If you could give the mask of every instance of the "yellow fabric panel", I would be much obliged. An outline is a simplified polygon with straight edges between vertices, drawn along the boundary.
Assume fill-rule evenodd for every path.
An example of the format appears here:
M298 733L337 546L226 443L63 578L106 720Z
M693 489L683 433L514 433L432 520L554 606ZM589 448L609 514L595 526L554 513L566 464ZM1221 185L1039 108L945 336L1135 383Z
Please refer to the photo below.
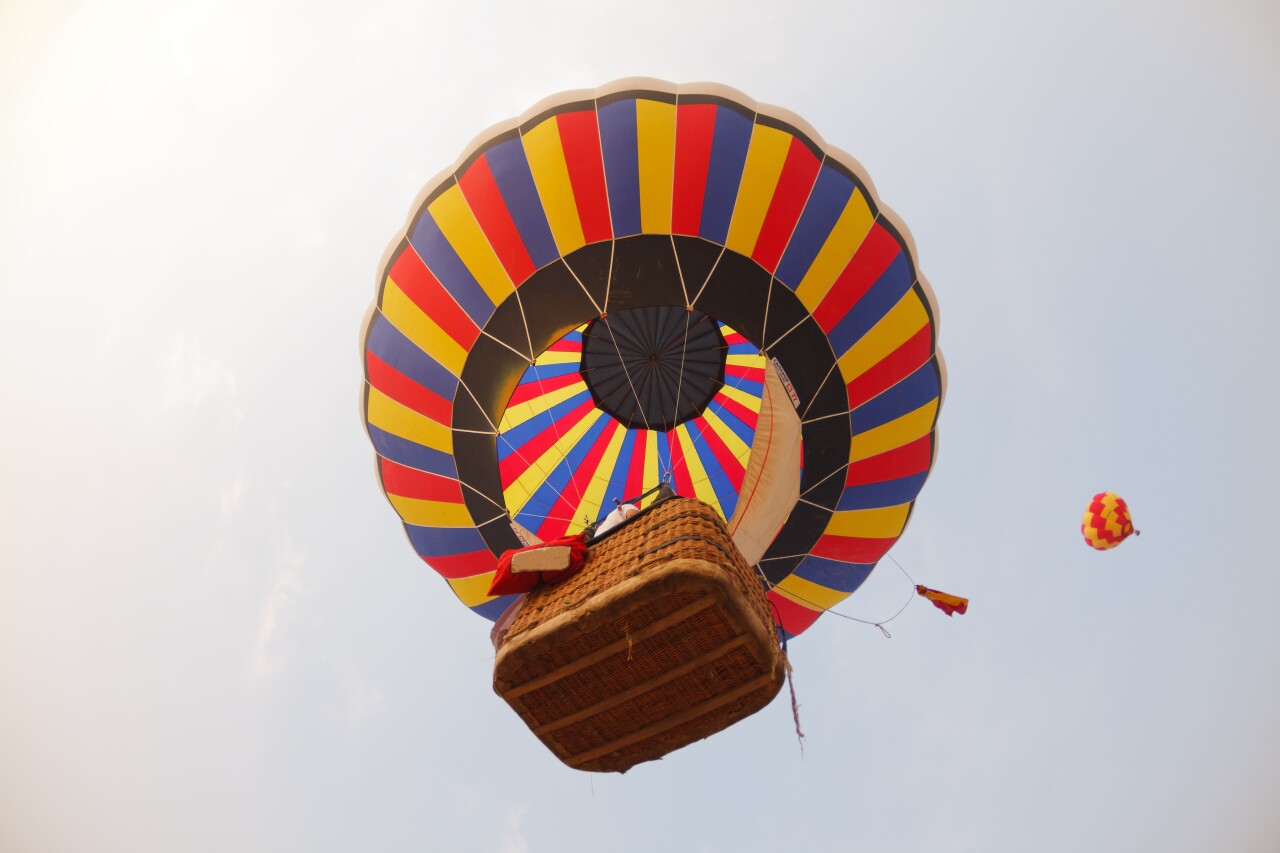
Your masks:
M759 411L760 403L760 399L749 393L730 385L724 385L719 393L755 412Z
M470 577L446 579L455 593L465 606L474 607L496 598L487 594L495 573L491 571Z
M383 294L381 311L390 323L456 377L460 377L466 357L466 351L444 331L405 294L394 281L388 278Z
M659 484L661 474L659 470L658 445L658 433L650 431L643 431L641 436L645 442L644 471L641 492L645 491Z
M753 130L733 215L726 241L726 247L748 257L752 254L793 138L789 133L756 123Z
M528 468L516 478L513 484L514 488L504 489L504 498L512 515L518 515L523 508L529 497L561 462L569 451L595 423L601 417L606 416L599 410L593 410L566 432L561 433L560 438L536 460L522 460L530 464Z
M404 439L452 455L451 429L400 404L376 389L370 386L368 400L368 421L371 425Z
M703 411L703 418L714 433L723 441L730 451L745 467L746 461L752 449L711 409L709 408Z
M584 245L585 241L556 120L552 116L522 136L522 141L533 177L558 249L563 256Z
M601 508L609 498L623 499L631 496L621 495L607 495L606 491L612 471L618 459L621 447L628 431L620 427L615 429L583 495L578 516L575 518L575 522L581 522L581 515L587 515L589 522L599 517Z
M677 439L680 443L684 461L693 484L696 498L701 501L711 506L723 517L724 512L719 503L718 498L698 454L688 430L687 422L678 426L676 430Z
M504 432L522 424L534 417L547 411L556 405L586 390L585 383L575 382L563 388L554 390L537 396L509 408L505 411L499 427L500 431Z
M762 355L742 354L731 354L726 356L726 366L738 366L756 368L764 368L765 360Z
M838 360L838 366L846 384L856 379L908 340L928 323L928 315L915 290L908 291L900 301Z
M676 105L650 100L641 99L636 101L637 139L641 226L643 233L667 234L671 229L672 191L674 176Z
M500 304L515 290L511 280L467 203L459 186L455 183L428 206L428 211L456 253L495 305Z
M881 508L840 511L834 513L824 533L848 537L863 538L894 538L900 535L907 520L911 504L909 503Z
M796 290L796 295L809 311L813 312L847 265L875 222L862 190L858 189L853 193L823 246Z
M832 589L791 574L772 588L791 600L811 610L829 610L848 597L850 593Z
M433 501L393 495L388 493L388 497L398 513L405 522L413 525L437 527L470 527L473 523L465 504Z
M917 409L887 423L852 437L850 456L850 462L855 462L904 445L926 435L931 431L938 408L938 402L936 398Z
M578 363L581 359L581 353L568 351L545 351L536 358L537 365L549 365L573 363Z

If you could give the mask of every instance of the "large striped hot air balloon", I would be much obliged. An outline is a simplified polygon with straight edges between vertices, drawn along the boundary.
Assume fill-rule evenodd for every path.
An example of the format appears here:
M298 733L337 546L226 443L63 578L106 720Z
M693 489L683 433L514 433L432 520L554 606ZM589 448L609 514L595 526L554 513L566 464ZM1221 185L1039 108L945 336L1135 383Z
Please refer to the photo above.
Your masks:
M1134 528L1126 502L1112 492L1104 492L1095 495L1083 515L1081 528L1085 541L1092 547L1098 550L1107 550L1115 547L1130 535L1138 532Z
M787 112L758 104L726 87L633 80L550 98L520 118L483 134L455 165L428 184L387 256L364 336L364 415L384 489L419 556L444 577L464 604L492 620L510 603L487 595L498 554L521 545L527 531L545 540L576 532L612 510L614 503L667 482L679 493L703 500L728 520L743 554L768 577L773 612L787 635L796 635L857 588L900 535L932 464L945 372L936 345L935 300L914 264L911 238L880 203L860 166Z

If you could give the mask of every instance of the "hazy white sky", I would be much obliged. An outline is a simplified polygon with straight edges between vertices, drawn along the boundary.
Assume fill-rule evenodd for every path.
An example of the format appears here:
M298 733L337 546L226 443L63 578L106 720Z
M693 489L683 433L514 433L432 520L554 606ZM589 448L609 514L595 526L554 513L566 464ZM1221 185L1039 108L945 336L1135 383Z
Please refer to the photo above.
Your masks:
M1280 831L1279 560L1275 551L1276 244L1280 215L1280 8L1271 2L1031 3L178 3L0 2L0 703L0 849L7 851L734 851L1273 851ZM922 582L972 597L969 615L950 619L919 602L892 624L893 637L828 616L791 646L807 748L801 756L783 700L729 731L619 778L563 769L492 692L488 624L466 611L415 557L378 487L358 412L360 322L374 293L378 262L420 189L480 132L552 93L639 74L677 81L714 80L796 112L867 168L883 201L907 221L938 299L950 384L940 423L941 453L908 532L892 553ZM1102 555L1079 541L1079 512L1102 488L1125 495L1144 536ZM909 584L886 563L842 611L881 619L907 598Z

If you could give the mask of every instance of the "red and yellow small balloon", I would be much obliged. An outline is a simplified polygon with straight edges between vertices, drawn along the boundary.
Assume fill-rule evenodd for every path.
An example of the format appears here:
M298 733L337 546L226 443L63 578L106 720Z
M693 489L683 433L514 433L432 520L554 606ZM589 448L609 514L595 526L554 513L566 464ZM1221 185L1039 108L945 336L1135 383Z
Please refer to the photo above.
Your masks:
M1139 533L1134 528L1126 502L1114 493L1104 492L1095 495L1084 513L1081 528L1085 541L1092 547L1098 550L1107 550L1115 547L1130 535Z

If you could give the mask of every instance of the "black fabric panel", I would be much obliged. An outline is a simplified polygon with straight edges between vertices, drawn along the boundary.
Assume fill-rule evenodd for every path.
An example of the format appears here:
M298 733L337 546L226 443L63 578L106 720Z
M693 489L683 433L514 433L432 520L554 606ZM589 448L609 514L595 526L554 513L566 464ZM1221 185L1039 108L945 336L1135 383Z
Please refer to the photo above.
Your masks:
M518 295L512 295L504 299L496 308L484 327L484 331L521 353L527 353L532 357L533 353L528 353L530 347L529 338Z
M571 330L590 321L598 316L596 309L564 263L558 261L538 271L520 286L519 292L535 356L540 354Z
M451 426L456 430L473 431L489 431L496 428L497 422L490 422L465 387L459 384L453 403L453 418Z
M825 381L805 411L801 412L802 418L807 420L820 418L825 416L843 414L849 410L849 403L847 389L841 373L838 368L830 371Z
M743 335L758 348L763 348L764 313L771 280L771 275L753 260L726 250L696 302L694 307L725 323Z
M465 363L461 380L476 397L477 401L495 425L500 422L502 413L520 378L529 365L528 361L485 335L481 335L475 342ZM466 390L460 388L455 397L467 394Z
M511 528L509 518L504 516L481 526L478 529L490 551L497 556L508 550L518 549L524 546ZM477 517L486 518L498 511L494 506L488 505L489 514Z
M806 500L835 510L843 490L844 478L836 473L848 463L850 447L849 427L847 418L838 416L817 421L805 422L802 427L804 466L800 491Z
M809 316L809 312L790 288L774 279L772 280L764 339L768 346Z
M453 432L454 457L460 480L473 488L462 487L462 493L465 504L472 518L478 521L491 518L499 511L496 507L505 505L500 482L496 448L497 436L490 434L467 433ZM483 492L489 500L477 493L473 489ZM486 543L492 545L486 536Z
M623 309L666 305L682 307L686 304L674 253L668 236L638 235L616 240L607 311L618 311Z
M793 510L788 523L763 556L761 566L772 565L775 558L807 555L824 531L833 513L829 510L801 502ZM780 581L785 575L774 578L766 568L766 574L772 582Z
M609 280L609 275L613 245L610 240L585 246L571 253L563 259L589 293L596 304L603 308Z
M676 236L674 239L677 258L689 300L693 300L710 274L723 250L719 245L696 237Z
M704 314L677 306L664 305L615 311L589 324L585 329L581 373L597 406L631 429L644 428L666 431L701 413L724 382L724 369L727 346L716 322Z
M770 559L765 557L758 565L760 569L771 584L778 584L793 572L804 558L804 554Z
M805 412L821 387L835 360L829 341L816 322L810 317L767 352L769 356L779 359L801 401L799 411Z

